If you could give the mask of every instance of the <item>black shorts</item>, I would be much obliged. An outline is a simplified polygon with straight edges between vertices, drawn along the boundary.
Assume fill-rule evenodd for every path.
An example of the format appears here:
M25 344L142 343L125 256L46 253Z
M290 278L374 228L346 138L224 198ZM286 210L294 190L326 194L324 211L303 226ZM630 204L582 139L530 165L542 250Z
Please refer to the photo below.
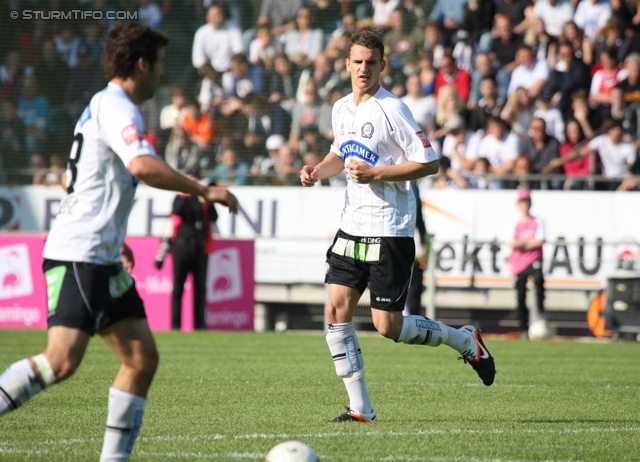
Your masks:
M327 252L325 283L342 285L353 288L362 293L369 286L371 304L373 308L389 311L403 311L408 291L415 254L415 243L413 238L407 237L356 237L339 230L331 246Z
M88 332L92 335L109 326L128 317L146 318L143 302L136 290L135 282L120 264L104 265L80 262L67 262L44 260L43 269L47 283L48 301L48 326L63 326L75 328Z

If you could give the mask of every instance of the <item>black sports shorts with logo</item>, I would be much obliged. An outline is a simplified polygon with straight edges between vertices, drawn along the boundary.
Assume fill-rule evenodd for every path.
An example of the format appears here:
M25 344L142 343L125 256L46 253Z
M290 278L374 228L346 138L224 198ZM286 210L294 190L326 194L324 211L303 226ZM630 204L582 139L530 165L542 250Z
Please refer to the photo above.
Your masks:
M146 315L143 303L135 287L135 282L121 264L103 265L81 262L65 262L44 259L43 267L48 291L48 326L64 326L80 329L93 335L103 329L125 318L132 317L145 319Z
M368 287L370 291L371 307L387 311L403 311L411 277L411 273L415 257L415 243L413 237L356 237L339 230L331 246L327 252L325 282L329 284L337 284L353 288L362 293Z

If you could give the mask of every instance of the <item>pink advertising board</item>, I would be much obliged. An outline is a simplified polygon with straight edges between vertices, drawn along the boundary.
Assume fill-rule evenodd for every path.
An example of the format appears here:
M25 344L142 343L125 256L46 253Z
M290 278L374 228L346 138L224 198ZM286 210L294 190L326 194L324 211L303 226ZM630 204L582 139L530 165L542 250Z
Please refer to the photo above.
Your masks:
M47 328L46 285L42 271L42 252L46 235L0 234L0 328ZM234 240L216 240L217 249L209 258L206 288L206 321L208 329L227 330L254 330L254 241ZM144 302L151 329L158 331L171 330L171 295L173 286L171 254L168 255L161 270L156 269L153 263L161 241L154 237L130 237L125 240L133 250L136 264L132 273L139 293ZM193 330L193 288L188 277L183 296L182 330Z

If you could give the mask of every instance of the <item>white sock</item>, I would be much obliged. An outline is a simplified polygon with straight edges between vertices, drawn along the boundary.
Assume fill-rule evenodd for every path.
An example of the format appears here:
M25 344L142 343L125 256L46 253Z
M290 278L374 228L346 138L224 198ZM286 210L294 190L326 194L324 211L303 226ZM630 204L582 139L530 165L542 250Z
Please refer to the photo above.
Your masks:
M447 331L448 335L445 344L450 347L461 353L464 351L469 349L476 341L467 333L443 324Z
M45 388L55 382L55 378L48 362L43 355L39 355L31 359L36 363L39 374L34 370L29 359L24 359L13 364L0 376L0 416L16 409Z
M447 344L447 331L444 324L438 321L433 321L421 316L410 315L403 317L403 323L401 332L396 342L401 342L409 344L418 344L436 347L443 343Z
M367 391L364 376L365 374L362 354L353 323L332 324L329 325L329 331L326 338L331 353L333 357L337 375L343 378L350 401L350 408L357 413L365 417L371 416L373 412Z
M100 459L101 462L123 462L128 461L141 426L146 400L145 398L111 387L109 391L109 397L107 423L103 447Z

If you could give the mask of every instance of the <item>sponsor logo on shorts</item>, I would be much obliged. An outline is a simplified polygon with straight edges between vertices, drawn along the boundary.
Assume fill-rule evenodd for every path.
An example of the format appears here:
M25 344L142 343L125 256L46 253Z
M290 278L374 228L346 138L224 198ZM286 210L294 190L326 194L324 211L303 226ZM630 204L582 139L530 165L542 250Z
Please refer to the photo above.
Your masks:
M130 124L122 130L121 135L126 145L129 145L137 141L142 139L142 136L139 136L138 132L134 124Z
M381 302L385 302L390 303L392 301L391 298L388 298L376 297L376 301Z
M415 133L421 141L423 145L424 148L428 148L432 146L431 145L427 137L422 130Z

